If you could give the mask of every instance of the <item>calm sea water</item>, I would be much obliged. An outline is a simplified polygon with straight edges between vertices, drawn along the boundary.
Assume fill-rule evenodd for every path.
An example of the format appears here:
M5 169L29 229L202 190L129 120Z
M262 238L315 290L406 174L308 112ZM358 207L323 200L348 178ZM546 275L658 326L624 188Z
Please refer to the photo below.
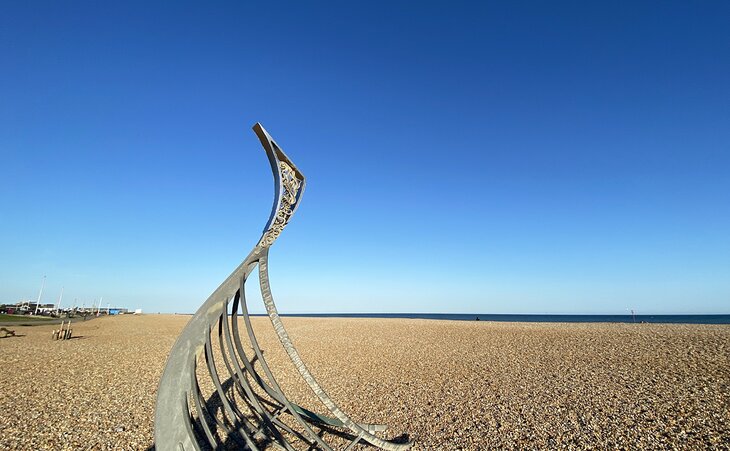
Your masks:
M284 314L280 316L307 317L372 318L400 318L446 320L473 321L478 319L483 321L520 322L586 322L639 323L643 322L650 323L699 324L730 324L730 315L726 314L712 315L637 315L633 317L629 315L568 315L546 314L440 314L418 313L397 313L381 314L377 313L327 314Z

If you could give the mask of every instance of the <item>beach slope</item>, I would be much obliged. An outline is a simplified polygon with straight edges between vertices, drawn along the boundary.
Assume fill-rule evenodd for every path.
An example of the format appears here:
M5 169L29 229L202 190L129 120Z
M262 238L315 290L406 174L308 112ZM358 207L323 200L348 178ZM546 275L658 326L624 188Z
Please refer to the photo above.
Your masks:
M416 449L555 448L722 448L730 445L730 325L509 323L390 319L326 318L283 318L306 364L332 397L357 421L389 424L388 437L406 437L416 441ZM75 338L64 342L51 340L52 325L14 328L18 336L0 339L0 449L147 449L153 445L153 424L156 388L169 350L190 316L178 315L124 315L73 324ZM266 357L287 394L300 405L323 411L284 354L266 317L254 317L254 324ZM208 397L213 387L203 384Z

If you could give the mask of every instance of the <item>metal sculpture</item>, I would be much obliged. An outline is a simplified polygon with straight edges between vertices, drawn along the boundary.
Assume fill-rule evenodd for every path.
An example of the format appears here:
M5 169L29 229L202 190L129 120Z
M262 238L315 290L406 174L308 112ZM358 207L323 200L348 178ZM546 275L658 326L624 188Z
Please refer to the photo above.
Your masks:
M413 443L389 441L374 435L386 429L384 425L356 423L330 398L307 368L290 339L274 304L268 277L268 259L269 249L290 220L299 205L305 185L305 177L258 122L253 128L267 153L275 181L275 198L271 214L258 243L243 261L213 293L190 320L171 350L158 390L155 417L155 446L157 450L199 450L203 448L219 448L232 439L241 447L256 450L271 447L293 451L295 444L311 449L333 450L332 446L323 440L323 432L328 431L347 439L346 451L363 442L385 450L398 451L410 448ZM282 390L265 359L252 328L245 297L245 285L247 278L258 265L261 294L266 310L278 338L287 354L302 377L333 417L324 416L303 408L289 400ZM203 355L208 375L213 382L221 413L212 412L202 396L198 374L198 358ZM211 335L217 329L219 351L229 375L225 382L221 379L215 362ZM246 354L239 333L239 309L253 353ZM263 372L263 377L256 368L257 364Z

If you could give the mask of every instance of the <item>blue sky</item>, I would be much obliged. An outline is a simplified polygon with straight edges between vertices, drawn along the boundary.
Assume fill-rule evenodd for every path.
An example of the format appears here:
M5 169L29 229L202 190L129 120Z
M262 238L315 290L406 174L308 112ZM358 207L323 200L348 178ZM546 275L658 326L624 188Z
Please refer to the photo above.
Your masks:
M88 304L103 295L105 303L150 311L192 312L250 251L268 217L274 190L267 160L250 126L260 120L308 178L307 192L295 217L273 248L270 268L274 293L281 312L599 313L730 313L730 13L728 2L636 2L623 4L572 2L343 3L21 2L4 6L0 24L0 303L36 298L43 274L47 276L44 301L55 301L64 285L64 303ZM264 311L253 297L252 310Z

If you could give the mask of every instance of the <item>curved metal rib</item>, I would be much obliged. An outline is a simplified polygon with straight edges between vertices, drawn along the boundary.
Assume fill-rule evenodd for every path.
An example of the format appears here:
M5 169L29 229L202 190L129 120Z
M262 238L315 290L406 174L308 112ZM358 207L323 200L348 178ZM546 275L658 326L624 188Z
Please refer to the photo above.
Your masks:
M275 196L272 211L258 243L243 261L208 298L188 323L172 348L158 390L155 417L155 445L157 450L200 450L201 445L215 449L225 444L223 440L235 440L242 447L253 450L270 446L285 450L295 450L293 444L300 442L309 449L332 450L322 435L329 427L349 430L352 435L345 449L351 449L361 441L386 450L397 451L408 449L413 443L396 443L377 437L373 433L385 430L385 426L356 423L349 418L325 392L300 358L281 321L272 296L268 276L268 250L287 225L299 205L305 185L305 177L258 122L253 128L268 156L275 182ZM285 395L266 362L251 325L245 298L245 281L258 264L260 285L267 312L281 344L300 374L334 418L316 414L293 403ZM219 418L202 397L197 371L197 358L203 357L221 409ZM219 350L229 379L221 378L215 362L211 337L217 325ZM239 333L238 312L239 304L243 314L243 321L253 352L251 359L244 351ZM290 415L301 430L279 419L283 413ZM253 366L257 359L265 374L265 378L258 374ZM233 298L230 328L228 304ZM243 399L244 403L235 403L236 395ZM230 392L223 388L231 383Z

